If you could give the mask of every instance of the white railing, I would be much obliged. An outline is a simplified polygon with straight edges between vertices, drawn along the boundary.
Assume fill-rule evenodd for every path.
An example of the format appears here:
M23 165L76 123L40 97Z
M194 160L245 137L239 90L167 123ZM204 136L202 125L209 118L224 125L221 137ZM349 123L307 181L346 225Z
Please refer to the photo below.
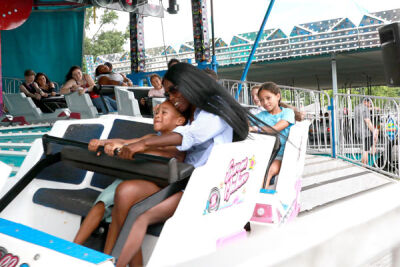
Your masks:
M328 94L322 91L286 86L279 86L281 89L281 93L282 101L292 106L296 107L299 111L303 113L304 117L312 122L310 126L307 152L315 154L332 154L331 139L332 141L331 120L331 114L328 108L330 104L330 99ZM239 85L242 85L238 100L242 105L248 106L252 106L253 104L251 97L251 88L255 85L261 83L255 82L242 82L234 80L220 80L224 87L228 89L231 95L235 97L238 91Z
M19 93L20 91L19 87L24 81L24 79L7 77L4 77L2 78L3 82L3 92L6 93ZM59 92L59 86L57 82L52 82L54 83L56 92Z
M345 159L394 177L400 177L399 166L399 143L400 137L398 133L399 128L400 116L399 109L400 99L394 98L371 96L347 94L337 94L336 99L337 145L337 155ZM368 119L369 119L372 125L368 128Z
M23 82L25 80L17 78L3 77L3 92L6 93L19 93L20 91L19 87Z

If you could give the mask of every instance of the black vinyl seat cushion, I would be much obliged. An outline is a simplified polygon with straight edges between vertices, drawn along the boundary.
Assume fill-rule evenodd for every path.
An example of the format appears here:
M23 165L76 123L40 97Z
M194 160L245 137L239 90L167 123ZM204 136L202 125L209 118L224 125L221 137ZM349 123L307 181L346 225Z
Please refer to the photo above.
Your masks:
M78 190L61 189L41 188L34 194L33 201L36 204L55 209L64 211L84 217L86 216L92 207L96 199L101 192L99 191L87 188ZM154 236L159 236L164 225L164 223L157 223L148 227L147 233Z
M36 204L55 209L64 211L85 217L93 206L94 202L98 196L102 192L88 188L77 190L61 189L41 188L34 194L33 201ZM164 225L164 223L158 223L149 226L147 232L149 234L155 236L159 236Z
M64 162L58 162L48 167L38 174L36 178L38 179L59 182L74 184L80 184L83 180L86 174L86 171L81 169L75 168L70 166L66 166ZM68 127L63 137L64 138L84 142L88 142L94 138L99 138L103 132L104 126L100 124L73 124ZM63 146L56 144L51 144L51 152L54 153L61 151Z
M70 213L75 214L82 216L86 216L100 192L100 191L95 190L88 188L77 190L61 189L41 188L35 192L33 198L33 202L37 204L56 209L65 211Z
M155 224L149 226L147 230L147 234L153 235L154 236L158 236L156 237L160 236L162 230L164 225L164 222Z

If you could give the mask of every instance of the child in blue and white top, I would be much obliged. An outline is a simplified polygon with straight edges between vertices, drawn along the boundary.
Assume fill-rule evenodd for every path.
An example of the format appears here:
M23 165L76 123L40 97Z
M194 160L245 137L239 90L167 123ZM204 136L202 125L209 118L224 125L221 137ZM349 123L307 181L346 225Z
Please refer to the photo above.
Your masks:
M295 111L286 105L281 103L281 94L280 89L274 82L267 82L262 84L258 92L258 96L262 106L266 110L257 114L256 117L272 127L272 128L281 133L280 140L281 145L278 153L275 159L272 163L268 171L267 178L265 185L268 187L270 183L271 178L279 173L285 147L286 141L290 128L295 122ZM259 128L255 126L250 127L250 131L263 131L270 132L271 130L266 127Z

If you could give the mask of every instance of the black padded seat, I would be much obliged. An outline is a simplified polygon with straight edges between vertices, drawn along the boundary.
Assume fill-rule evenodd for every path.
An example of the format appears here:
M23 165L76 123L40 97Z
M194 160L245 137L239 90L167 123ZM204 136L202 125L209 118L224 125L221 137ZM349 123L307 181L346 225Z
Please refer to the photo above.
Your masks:
M89 210L93 207L94 202L100 193L100 191L95 190L87 188L78 190L61 189L41 188L35 194L33 198L33 202L40 205L51 208L64 211L84 217L88 214ZM159 236L165 223L158 223L148 226L147 233L154 236Z
M151 101L147 101L147 99L144 106L140 104L139 105L140 112L143 117L152 117L153 113L152 112L152 105ZM136 100L140 103L141 99L143 98L148 99L148 93L150 89L131 89L133 88L127 90L130 91L134 93L134 96Z
M136 89L131 88L127 89L127 90L134 93L134 97L139 101L143 98L148 97L148 91L149 93L150 89Z
M155 133L154 129L152 124L150 124L139 122L126 120L116 119L113 124L112 128L109 134L108 139L118 138L125 139L129 139L138 138L148 134ZM96 187L104 189L112 183L117 177L112 177L107 175L98 173L94 173L90 185Z
M158 236L156 237L160 236L162 230L164 225L164 221L163 223L159 223L155 224L149 226L147 230L147 234L153 235L154 236Z
M52 181L74 184L80 184L83 180L86 174L86 170L83 170L69 166L66 166L64 162L59 162L50 166L39 173L36 178L38 179ZM88 142L94 138L99 138L103 132L104 126L100 124L73 124L68 127L64 134L63 138L83 142ZM56 144L51 144L51 152L54 153L59 152L63 146Z
M146 123L142 122L132 121L126 120L116 119L113 124L112 128L109 134L108 138L118 138L127 139L138 138L151 133L156 133L153 128L153 124Z
M82 216L86 216L100 192L100 191L95 190L87 188L78 190L58 189L45 188L41 188L34 194L33 201L34 203L55 209L64 211Z

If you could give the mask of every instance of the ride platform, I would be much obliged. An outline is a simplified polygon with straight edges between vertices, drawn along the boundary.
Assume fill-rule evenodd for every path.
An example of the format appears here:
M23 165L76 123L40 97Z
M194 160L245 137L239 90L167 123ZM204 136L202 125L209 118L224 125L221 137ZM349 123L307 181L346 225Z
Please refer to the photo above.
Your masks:
M304 212L323 207L332 203L354 197L360 194L376 189L394 182L394 180L376 172L370 170L364 167L359 166L341 159L337 159L325 156L311 155L307 155L302 178L301 203L301 212Z

